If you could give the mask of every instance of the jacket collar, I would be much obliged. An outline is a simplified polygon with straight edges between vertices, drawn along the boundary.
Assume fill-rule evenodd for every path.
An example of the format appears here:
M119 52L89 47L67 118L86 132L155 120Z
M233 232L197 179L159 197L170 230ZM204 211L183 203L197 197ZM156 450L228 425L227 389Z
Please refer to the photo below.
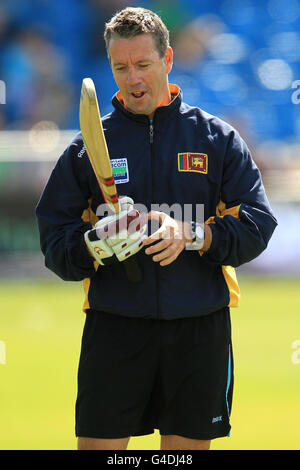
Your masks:
M173 84L169 84L169 89L172 97L172 101L166 106L162 106L156 109L154 119L157 115L162 116L167 115L174 110L179 108L181 104L182 100L182 91L177 85ZM147 115L133 113L126 109L124 105L124 100L122 95L119 90L112 98L112 103L116 110L120 111L128 117L134 120L141 122L149 122L149 119Z

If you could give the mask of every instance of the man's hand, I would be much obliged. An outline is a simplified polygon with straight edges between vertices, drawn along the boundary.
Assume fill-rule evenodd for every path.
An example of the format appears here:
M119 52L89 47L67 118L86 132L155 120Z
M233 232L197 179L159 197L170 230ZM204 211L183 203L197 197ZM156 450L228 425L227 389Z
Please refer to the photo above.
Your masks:
M138 211L133 208L133 200L125 196L121 202L121 212L104 218L100 220L95 224L95 228L86 232L84 236L88 248L90 253L100 265L112 264L117 261L122 262L138 252L143 246L142 241L145 237L147 218L146 214L140 215Z
M146 255L154 255L152 259L155 262L159 262L161 266L165 266L171 264L179 255L192 240L190 238L190 223L177 220L162 212L156 211L152 211L148 213L148 220L157 220L160 225L159 229L151 235L143 240L143 245L147 247L145 251ZM204 224L204 229L205 235L204 244L201 250L203 253L209 249L212 239L211 230L208 224ZM156 243L152 245L155 241Z
M161 266L165 266L173 262L185 248L187 244L191 242L189 235L190 223L179 221L162 212L156 211L152 211L148 213L148 220L157 220L160 225L159 229L151 235L143 240L143 246L153 245L146 248L145 253L148 255L154 255L152 259L156 262L159 262ZM156 243L152 245L155 241Z

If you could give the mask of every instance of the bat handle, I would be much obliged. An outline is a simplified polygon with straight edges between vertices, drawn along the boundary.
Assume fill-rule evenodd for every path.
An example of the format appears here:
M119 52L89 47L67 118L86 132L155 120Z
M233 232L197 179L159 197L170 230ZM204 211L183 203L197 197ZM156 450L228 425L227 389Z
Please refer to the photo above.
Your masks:
M136 283L141 281L142 279L141 270L137 260L138 259L133 256L123 261L125 268L126 274L129 281L132 282Z

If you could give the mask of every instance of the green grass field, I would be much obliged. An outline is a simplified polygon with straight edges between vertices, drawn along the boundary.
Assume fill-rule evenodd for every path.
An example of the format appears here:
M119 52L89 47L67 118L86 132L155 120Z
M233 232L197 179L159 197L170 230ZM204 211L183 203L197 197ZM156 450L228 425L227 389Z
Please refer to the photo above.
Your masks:
M74 409L76 394L76 379L82 330L85 317L81 310L83 295L81 283L49 282L2 282L0 286L1 305L0 329L0 449L76 449L76 440L74 433ZM214 440L211 449L300 449L300 363L292 360L293 342L300 339L299 279L289 280L255 278L249 279L239 278L242 295L240 308L232 310L232 326L235 363L235 385L231 424L232 428L231 437ZM150 436L131 438L129 450L159 449L159 433Z

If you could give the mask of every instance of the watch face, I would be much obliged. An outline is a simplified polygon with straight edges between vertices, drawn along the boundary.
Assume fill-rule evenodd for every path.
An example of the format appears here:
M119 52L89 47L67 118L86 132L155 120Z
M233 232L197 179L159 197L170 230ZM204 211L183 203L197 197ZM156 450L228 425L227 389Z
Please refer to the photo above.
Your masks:
M198 225L196 225L196 231L195 229L196 236L197 238L202 239L203 239L204 233L204 228L203 230L202 226Z
M204 241L204 229L200 224L193 221L191 223L191 237L192 241L188 246L187 244L187 249L196 250L198 250L202 248Z

